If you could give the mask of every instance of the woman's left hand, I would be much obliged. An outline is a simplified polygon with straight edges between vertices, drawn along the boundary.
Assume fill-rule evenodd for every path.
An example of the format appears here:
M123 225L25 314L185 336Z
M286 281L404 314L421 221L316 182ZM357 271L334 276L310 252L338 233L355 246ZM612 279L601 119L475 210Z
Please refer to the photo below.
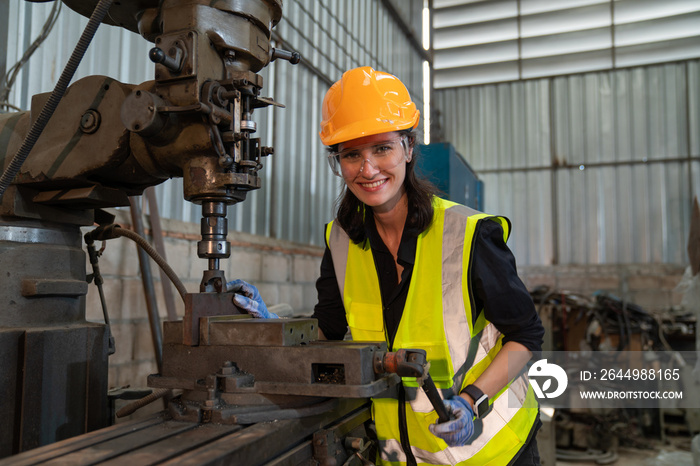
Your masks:
M456 396L444 402L446 409L452 420L441 424L433 424L428 427L432 434L444 440L450 447L463 446L468 442L474 433L473 417L473 411L470 405L465 399L460 396Z

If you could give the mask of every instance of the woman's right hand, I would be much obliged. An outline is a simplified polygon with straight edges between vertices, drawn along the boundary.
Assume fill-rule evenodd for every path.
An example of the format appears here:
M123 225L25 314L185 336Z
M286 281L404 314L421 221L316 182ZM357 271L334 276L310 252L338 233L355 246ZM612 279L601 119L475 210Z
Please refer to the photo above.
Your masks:
M256 318L280 318L277 314L269 312L265 303L261 297L258 290L255 286L248 283L242 280L238 279L227 283L227 291L234 292L233 302L240 310L245 312Z

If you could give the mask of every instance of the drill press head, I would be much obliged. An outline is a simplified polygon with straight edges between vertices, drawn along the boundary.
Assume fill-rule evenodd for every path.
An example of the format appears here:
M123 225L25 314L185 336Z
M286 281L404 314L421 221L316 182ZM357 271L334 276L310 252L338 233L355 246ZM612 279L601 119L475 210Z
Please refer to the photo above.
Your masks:
M224 291L226 281L219 261L230 256L230 245L227 241L227 206L245 200L247 191L261 187L258 171L262 168L261 158L273 152L272 148L262 147L259 138L255 138L256 124L252 119L253 109L267 106L274 101L259 97L264 80L256 73L274 59L270 45L271 29L281 19L281 0L219 0L213 2L194 0L167 0L158 5L151 5L139 15L138 30L144 37L154 40L155 44L149 55L155 66L155 82L131 93L122 107L122 121L132 133L133 145L142 157L154 159L157 166L170 173L183 176L185 200L202 205L201 240L198 244L198 256L209 261L200 286L201 292Z

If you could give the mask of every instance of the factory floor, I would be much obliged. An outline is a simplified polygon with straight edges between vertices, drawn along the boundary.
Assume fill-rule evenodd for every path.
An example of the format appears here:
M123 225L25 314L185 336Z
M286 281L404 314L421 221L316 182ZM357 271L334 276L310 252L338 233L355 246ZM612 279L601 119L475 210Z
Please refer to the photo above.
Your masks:
M690 444L687 438L679 438L663 445L653 445L653 449L643 450L623 447L619 449L617 460L609 463L605 462L597 463L593 460L587 461L568 461L556 460L556 466L590 466L600 464L609 464L615 466L695 466L690 448Z
M648 452L630 451L620 450L619 457L614 463L601 463L604 464L610 464L616 466L694 466L692 456L690 452ZM600 464L593 461L565 461L557 460L556 466L590 466Z

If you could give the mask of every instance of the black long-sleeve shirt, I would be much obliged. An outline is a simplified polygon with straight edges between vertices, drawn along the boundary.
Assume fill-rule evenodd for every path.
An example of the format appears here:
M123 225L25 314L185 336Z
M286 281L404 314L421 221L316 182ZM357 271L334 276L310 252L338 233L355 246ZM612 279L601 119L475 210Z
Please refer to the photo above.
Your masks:
M475 308L484 310L485 316L504 336L503 343L514 340L533 352L540 352L544 330L529 293L517 274L515 259L504 241L502 227L496 221L481 221L476 232L476 243L472 254L471 285ZM391 348L405 304L415 260L417 237L404 230L398 250L397 261L403 268L400 283L393 257L378 234L374 221L367 221L365 226L378 275L384 313L384 319ZM321 274L316 284L319 299L312 316L318 319L319 327L330 341L343 339L347 331L347 322L330 251L326 248L321 265Z

